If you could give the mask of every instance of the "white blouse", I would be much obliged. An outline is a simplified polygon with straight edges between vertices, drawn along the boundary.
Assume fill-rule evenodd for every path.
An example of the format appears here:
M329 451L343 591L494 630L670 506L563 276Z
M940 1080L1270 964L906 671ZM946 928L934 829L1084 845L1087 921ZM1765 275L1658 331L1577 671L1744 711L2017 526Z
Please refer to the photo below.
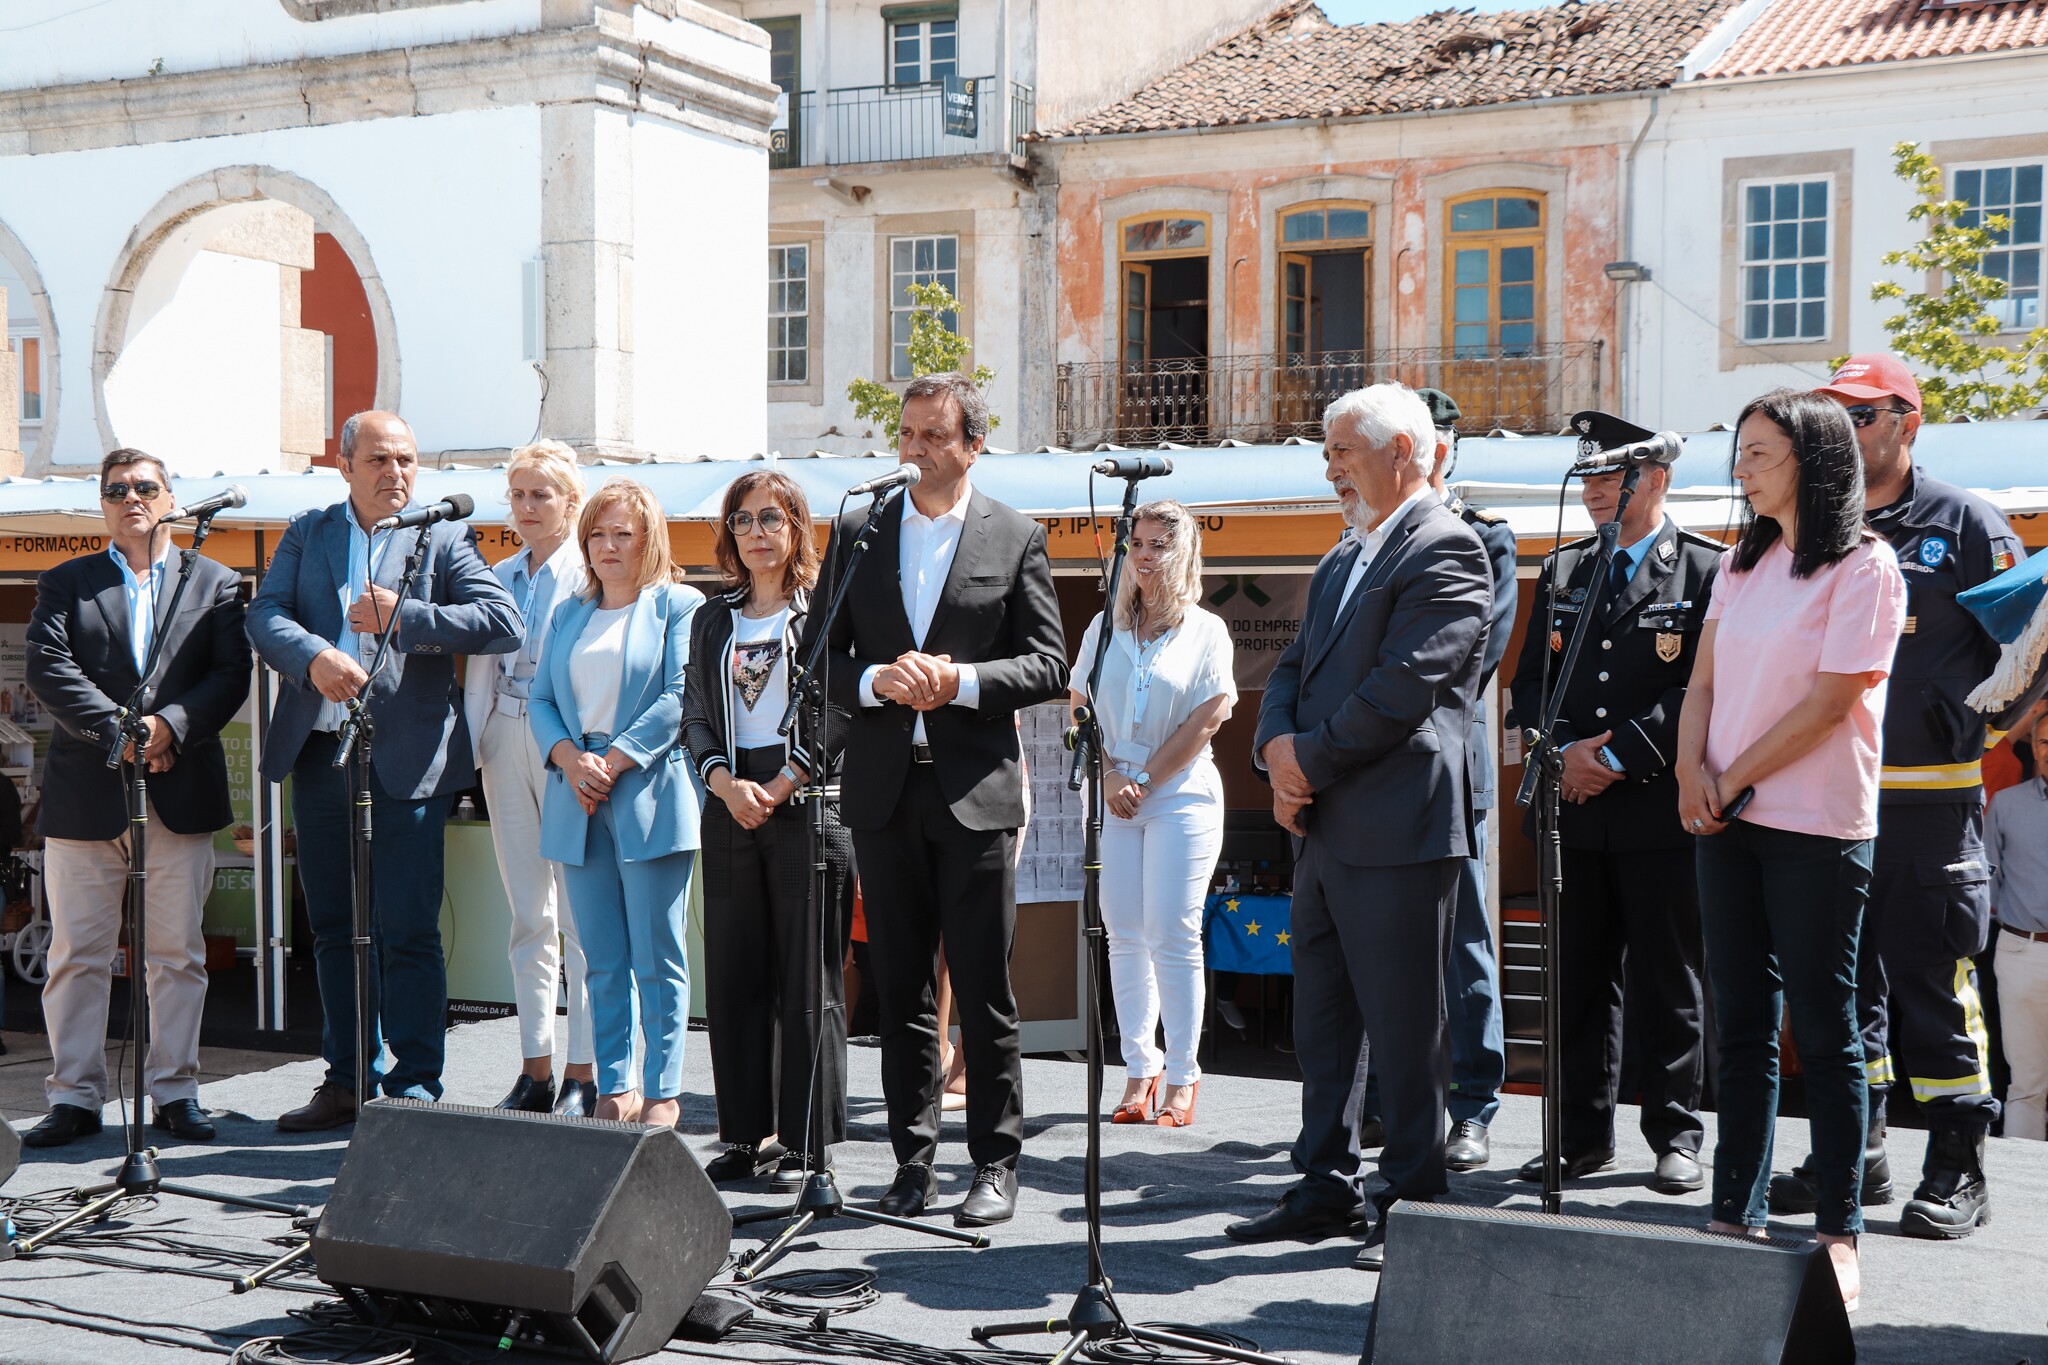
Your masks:
M1132 776L1146 768L1153 753L1202 705L1220 695L1236 702L1232 640L1223 619L1197 605L1189 605L1179 626L1142 648L1129 630L1115 629L1104 661L1099 711L1108 762ZM1088 697L1088 680L1104 615L1099 612L1084 634L1071 675L1071 690ZM1207 760L1211 753L1206 745L1195 761Z
M579 720L585 733L611 734L616 721L618 700L623 681L627 625L635 604L620 608L594 610L571 649L569 661L570 680Z

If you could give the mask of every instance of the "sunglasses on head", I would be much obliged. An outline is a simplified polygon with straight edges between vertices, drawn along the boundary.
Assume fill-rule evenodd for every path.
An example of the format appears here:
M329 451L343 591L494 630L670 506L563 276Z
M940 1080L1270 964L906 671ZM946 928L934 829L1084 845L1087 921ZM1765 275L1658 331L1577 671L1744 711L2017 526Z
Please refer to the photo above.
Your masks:
M127 500L131 492L144 502L152 501L164 491L163 483L151 480L138 480L131 482L115 482L105 485L102 490L102 500L111 503L121 503Z
M1881 413L1903 415L1911 410L1906 408L1883 407L1867 404L1847 405L1846 411L1854 427L1859 429L1870 426Z
M788 519L781 510L770 508L761 512L758 517L747 511L734 512L728 519L727 524L732 533L736 536L749 534L757 523L764 532L772 535L781 531L788 523Z

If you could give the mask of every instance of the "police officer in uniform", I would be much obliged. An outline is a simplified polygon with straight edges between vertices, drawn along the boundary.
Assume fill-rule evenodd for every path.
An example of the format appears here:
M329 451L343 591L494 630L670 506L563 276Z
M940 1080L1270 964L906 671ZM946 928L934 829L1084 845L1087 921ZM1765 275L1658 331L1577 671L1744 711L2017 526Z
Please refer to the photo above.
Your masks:
M1490 1158L1489 1126L1499 1107L1498 1092L1505 1079L1504 1031L1497 964L1485 883L1487 823L1496 804L1495 774L1486 715L1491 686L1512 632L1517 603L1516 538L1503 516L1466 504L1447 487L1455 462L1459 405L1444 391L1427 387L1416 392L1429 408L1438 435L1430 483L1446 504L1478 535L1485 547L1492 573L1493 599L1477 700L1467 751L1467 769L1476 817L1474 854L1461 863L1452 924L1452 948L1445 981L1451 1068L1445 1165L1455 1172L1483 1168ZM1384 1143L1376 1078L1368 1069L1361 1112L1360 1146L1367 1149Z
M1865 463L1867 523L1892 544L1907 583L1909 611L1890 675L1883 736L1879 825L1873 880L1859 948L1857 996L1871 1102L1861 1198L1864 1205L1888 1204L1893 1188L1884 1146L1885 1096L1904 1077L1931 1129L1921 1181L1899 1220L1905 1235L1944 1240L1967 1236L1987 1215L1988 1191L1983 1168L1984 1141L1999 1112L1989 1077L1988 1040L1972 957L1984 951L1989 931L1989 865L1983 843L1982 753L1999 738L1964 700L1998 665L1999 647L1955 596L2013 566L2025 553L2002 515L1982 498L1932 477L1912 462L1912 442L1921 422L1922 396L1910 370L1889 353L1851 356L1818 391L1846 405ZM1817 1190L1804 1164L1770 1183L1770 1206L1776 1212L1812 1212Z
M1576 541L1547 557L1535 589L1535 608L1513 680L1511 725L1539 726L1546 692L1566 686L1557 737L1565 744L1560 828L1562 849L1560 1065L1564 1175L1574 1179L1602 1170L1615 1159L1614 1114L1620 1077L1625 976L1631 1016L1643 1027L1641 1129L1657 1160L1649 1188L1673 1196L1702 1188L1700 1106L1704 1076L1702 948L1692 838L1681 827L1672 762L1685 692L1722 545L1679 529L1664 513L1670 467L1646 463L1621 525L1615 557L1569 683L1557 677L1573 629L1595 596L1598 538ZM1653 433L1602 412L1581 412L1572 419L1582 459L1650 437ZM1582 479L1582 500L1597 525L1614 520L1623 474L1617 470ZM1527 1181L1543 1178L1540 1156L1518 1172Z

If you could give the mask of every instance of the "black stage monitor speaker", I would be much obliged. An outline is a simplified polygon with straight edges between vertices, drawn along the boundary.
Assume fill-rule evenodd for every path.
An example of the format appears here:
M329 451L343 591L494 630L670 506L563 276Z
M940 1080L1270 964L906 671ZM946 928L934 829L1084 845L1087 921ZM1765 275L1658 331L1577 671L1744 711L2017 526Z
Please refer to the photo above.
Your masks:
M1397 1204L1390 1214L1385 1262L1362 1362L1390 1365L1437 1361L1512 1360L1518 1365L1579 1365L1591 1361L1684 1365L1827 1365L1855 1360L1854 1344L1828 1255L1818 1244L1751 1240L1691 1230L1522 1211Z
M660 1351L727 1255L733 1223L712 1184L673 1128L389 1099L366 1104L311 1243L319 1278L339 1289L362 1316L443 1332L540 1342L606 1363Z
M0 1184L4 1184L12 1175L17 1168L20 1160L21 1141L19 1136L5 1118L0 1118Z

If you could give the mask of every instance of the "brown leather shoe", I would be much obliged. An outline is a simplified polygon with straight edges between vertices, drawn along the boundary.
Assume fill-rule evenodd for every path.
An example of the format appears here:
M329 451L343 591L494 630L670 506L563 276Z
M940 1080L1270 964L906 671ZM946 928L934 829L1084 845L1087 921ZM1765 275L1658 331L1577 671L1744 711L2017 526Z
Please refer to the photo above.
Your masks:
M322 1082L306 1105L282 1114L276 1121L277 1130L287 1132L307 1132L328 1130L353 1123L357 1116L356 1098L350 1090L331 1082Z

